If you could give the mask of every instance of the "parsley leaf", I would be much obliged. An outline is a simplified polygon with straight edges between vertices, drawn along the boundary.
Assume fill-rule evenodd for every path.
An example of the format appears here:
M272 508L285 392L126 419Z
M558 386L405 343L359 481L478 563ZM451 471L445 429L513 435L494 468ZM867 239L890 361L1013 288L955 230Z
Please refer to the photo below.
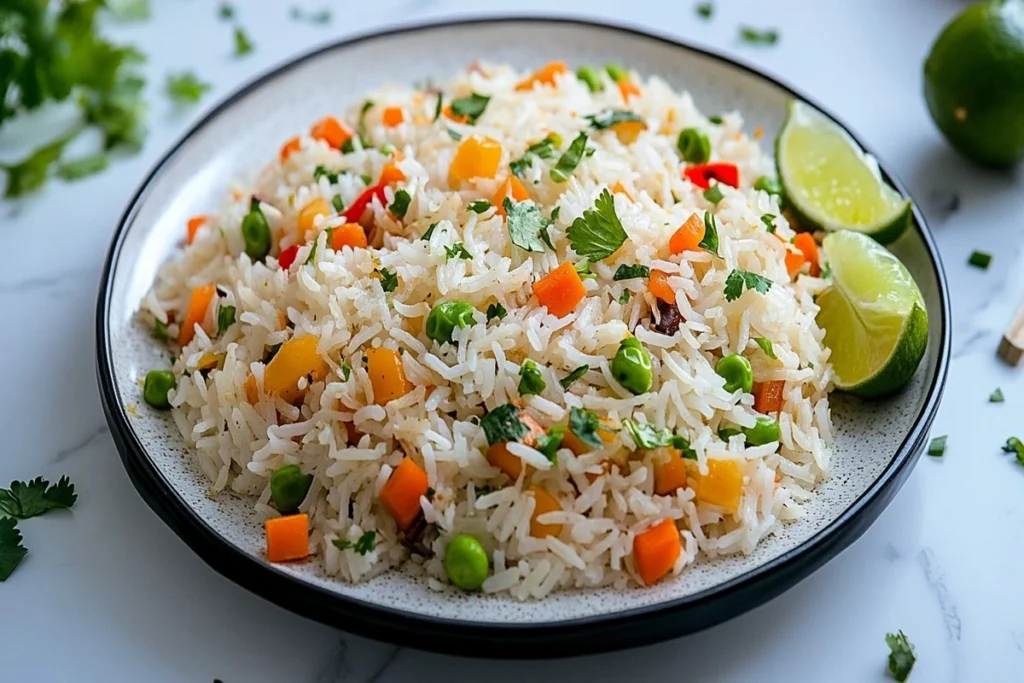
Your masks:
M509 236L513 244L528 252L544 252L544 245L540 237L541 231L548 226L549 222L543 215L537 205L531 200L520 202L512 202L511 198L506 197L502 203L506 213Z
M588 140L588 136L585 132L581 132L570 144L568 148L561 156L558 160L555 167L551 170L550 175L553 181L561 183L567 181L570 176L579 164L585 151Z
M382 277L380 281L383 291L386 293L394 291L398 285L398 280L396 272L390 271L384 268L380 268L375 271Z
M0 583L7 580L27 553L27 549L21 544L22 538L15 519L10 517L0 517Z
M885 637L886 643L890 649L888 660L888 672L895 680L901 683L906 681L916 661L914 649L904 632L900 631L896 634L888 633Z
M97 153L69 161L63 162L56 168L55 174L60 178L64 180L71 181L81 179L101 172L107 169L109 165L109 158L107 154L103 153Z
M638 264L634 265L621 264L613 275L613 281L621 281L625 280L650 277L650 267Z
M494 304L490 304L486 310L486 321L489 322L493 319L501 320L507 315L507 311L502 304L498 303Z
M509 403L497 407L485 415L480 421L480 426L483 430L489 445L513 441L519 441L529 433L529 427L519 418L519 408Z
M774 224L774 221L776 217L774 214L766 214L761 215L761 221L766 227L767 232L773 234L776 232L776 228Z
M1003 403L1005 399L1001 388L997 388L990 394L989 401L991 403Z
M626 110L615 110L609 109L596 114L585 116L586 119L594 130L603 130L623 122L644 122L643 118L634 112Z
M395 192L394 200L388 208L393 215L398 218L404 218L408 210L411 200L411 195L404 189L400 189Z
M769 339L762 337L755 337L754 341L769 358L774 359L778 359L773 349L773 342Z
M483 114L489 102L490 97L473 93L466 97L458 99L452 101L450 106L453 114L457 116L465 116L470 124L474 124Z
M760 275L739 269L733 269L727 277L725 283L725 292L726 300L730 302L735 300L741 296L745 287L763 294L767 293L773 284L772 280Z
M178 74L168 74L165 86L166 94L176 103L180 105L198 102L210 88L210 84L201 81L191 72L183 72Z
M217 320L218 327L217 332L217 337L221 336L236 321L236 307L231 305L222 305L218 307Z
M695 10L699 17L705 19L709 19L713 16L714 10L714 5L710 2L702 2L695 7Z
M50 485L48 481L40 477L28 482L13 481L8 489L0 489L0 512L14 518L25 519L43 514L51 509L72 507L77 499L74 488L67 476L63 476L56 484Z
M604 444L598 432L601 425L597 416L594 412L586 409L573 407L570 409L569 422L569 430L579 439L584 443L595 448L603 448Z
M760 30L745 26L740 28L740 37L742 41L755 45L763 45L767 46L776 44L780 36L778 30L772 29Z
M519 373L520 381L518 387L519 393L523 396L540 394L546 387L546 383L544 380L540 369L534 361L527 359L521 367Z
M535 448L546 456L550 462L555 463L557 452L561 445L567 429L566 425L557 425L551 427L546 433L538 437L535 446Z
M254 46L245 32L240 26L236 26L234 30L234 54L237 58L253 52Z
M491 202L487 200L476 200L469 203L467 208L474 213L481 214L492 208Z
M564 378L560 380L560 384L565 391L575 382L583 377L589 370L589 365L585 364L574 369Z
M944 435L932 439L928 447L927 454L933 457L942 457L946 451L947 437L948 436Z
M472 258L470 254L461 242L457 242L450 247L445 246L444 248L446 253L446 262L456 257L460 259L467 260Z
M612 255L629 238L615 211L614 200L608 189L603 189L592 209L587 209L582 216L575 219L567 231L567 236L574 251L578 254L592 261L600 260Z
M1015 453L1018 464L1024 465L1024 444L1018 437L1010 437L1002 448L1003 451L1007 453ZM930 449L929 450L929 454L931 454Z
M707 200L716 205L724 198L724 196L718 184L716 183L703 192L703 197Z
M719 248L719 238L717 228L717 223L715 217L709 212L705 212L704 218L705 228L705 235L698 245L700 247L716 256L719 256L718 250Z
M372 529L362 534L356 542L354 543L346 539L336 539L332 540L332 544L340 550L346 550L351 549L363 557L373 550L376 544L376 532Z
M425 233L421 236L421 240L425 241L429 241L434 231L438 224L439 223L435 222L430 225Z

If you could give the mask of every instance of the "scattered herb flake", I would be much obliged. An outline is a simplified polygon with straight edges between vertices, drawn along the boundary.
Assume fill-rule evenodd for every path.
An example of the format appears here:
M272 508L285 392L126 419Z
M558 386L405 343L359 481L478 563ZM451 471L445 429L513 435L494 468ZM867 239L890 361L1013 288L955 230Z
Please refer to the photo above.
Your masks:
M78 499L73 486L67 476L63 476L56 484L50 485L49 481L39 477L28 482L13 481L8 489L0 489L0 513L19 519L25 519L43 514L52 509L71 508Z
M631 290L625 288L617 301L622 305L626 305L629 301L632 294Z
M1002 448L1003 451L1007 453L1015 453L1018 464L1024 465L1024 444L1018 437L1010 437Z
M519 408L509 403L497 407L489 412L481 419L480 424L490 445L513 441L519 441L529 433L529 427L519 418Z
M705 199L716 205L724 198L724 196L717 182L702 193Z
M117 20L122 21L137 21L149 19L151 15L151 11L149 0L106 0L105 4Z
M574 264L574 269L580 277L582 279L596 279L596 275L590 270L590 262L585 259Z
M485 314L487 322L489 322L493 319L501 320L507 315L507 311L503 305L499 303L489 304Z
M623 264L618 267L613 276L613 281L620 281L632 279L645 279L650 277L650 267L638 264L632 265Z
M435 222L430 225L427 230L421 237L421 240L425 241L429 241L434 231L438 224L439 223Z
M717 115L713 115L708 118L709 123L716 125L722 125L724 120L722 116Z
M714 13L714 5L710 2L703 2L696 5L695 10L698 16L704 19L711 19Z
M989 403L1003 403L1005 399L1003 394L1002 389L997 387L989 396Z
M359 176L362 182L366 187L370 186L373 180L372 176L364 173Z
M767 46L774 45L778 42L780 35L776 29L770 29L760 30L745 26L740 28L740 39L745 42L754 45Z
M345 539L333 539L332 544L340 550L352 550L361 556L365 556L373 550L376 544L375 537L377 533L373 530L369 530L361 535L358 540L354 543Z
M379 274L381 279L380 281L383 291L386 293L394 291L398 285L398 280L397 273L384 268L380 268L375 271Z
M550 224L544 217L539 208L533 201L513 202L510 197L506 197L502 203L506 213L509 236L513 244L528 252L544 252L544 245L539 234Z
M107 169L109 165L109 156L103 152L60 163L57 167L55 173L60 178L67 181L78 180L101 172Z
M771 340L764 337L755 337L754 341L769 358L774 359L778 359L773 348L773 343Z
M564 378L560 380L560 384L565 391L575 382L584 376L589 370L589 365L585 364L574 369Z
M969 264L985 271L990 266L993 256L989 253L976 250L972 252L968 260Z
M230 4L222 1L218 8L218 16L222 19L230 19L234 17L235 13L234 7Z
M321 177L325 177L329 183L333 184L337 183L340 173L341 172L332 171L328 170L324 165L317 165L313 171L313 178L318 181Z
M566 233L574 252L592 261L597 261L612 255L629 238L615 211L614 198L607 189L603 189L593 208L585 210L582 216L574 220Z
M311 24L322 25L329 23L332 17L331 11L326 8L314 11L306 11L298 7L292 7L290 14L291 18L297 21L304 21Z
M586 119L594 130L603 130L611 127L619 123L628 122L644 122L643 118L634 112L626 110L617 110L609 109L596 114L585 116Z
M20 532L17 528L17 521L12 517L0 517L0 582L6 581L29 551L22 545L22 537Z
M718 257L719 241L716 218L709 212L705 212L704 218L705 228L705 234L703 238L699 243L698 246Z
M760 275L745 270L737 269L733 269L726 279L724 291L727 301L731 302L740 297L743 292L744 288L756 291L762 294L766 294L770 289L773 283L772 280Z
M489 102L490 97L471 92L470 96L453 100L450 105L452 113L457 116L465 116L470 124L475 124L478 119L482 116Z
M546 456L550 462L555 463L557 452L561 445L567 429L566 425L557 425L551 427L546 433L538 437L535 448Z
M170 99L180 105L197 103L210 88L210 84L199 80L193 72L183 72L178 74L168 74L165 85L165 92Z
M598 449L603 448L604 444L597 430L601 427L598 417L593 411L581 408L573 407L570 408L569 423L569 430L581 441L586 444Z
M450 138L455 141L460 141L463 137L461 133L452 129L447 129L447 133Z
M946 434L932 439L928 447L927 454L933 457L942 457L946 451L947 439Z
M761 216L761 221L766 227L767 232L773 234L776 232L776 228L774 224L774 221L776 217L774 214L770 214L766 213Z
M555 167L550 172L551 179L559 183L567 181L570 176L579 164L582 157L585 151L588 140L588 136L585 132L581 132L570 144L568 148L560 157L557 162Z
M351 366L346 362L341 365L341 368L344 381L348 381L350 378L352 370Z
M529 155L525 155L522 157L510 162L510 171L517 177L521 179L523 178L526 172L532 165L532 161L533 157Z
M152 333L153 337L159 341L167 341L169 338L168 327L166 323L158 319L154 319L154 327Z
M400 219L406 215L411 201L411 195L404 189L400 189L395 192L394 200L388 208L391 213L396 217Z
M539 367L534 361L527 359L520 368L519 373L520 380L518 387L519 393L523 396L539 394L547 387Z
M340 213L344 211L345 205L344 200L340 194L338 194L333 197L331 201L332 205L336 212Z
M493 207L489 200L475 200L468 204L467 208L474 213L481 214Z
M218 337L224 334L231 325L234 324L236 317L236 307L231 305L221 305L218 309L217 318L218 324L217 335Z
M446 253L446 262L453 258L457 258L465 260L468 260L472 258L470 253L465 248L462 242L456 242L450 247L445 246L444 248Z
M237 57L241 57L251 53L255 47L245 32L240 26L236 26L234 30L234 55Z
M887 633L885 639L890 651L888 658L888 672L893 679L901 683L906 681L916 661L914 649L907 636L901 630L897 634Z

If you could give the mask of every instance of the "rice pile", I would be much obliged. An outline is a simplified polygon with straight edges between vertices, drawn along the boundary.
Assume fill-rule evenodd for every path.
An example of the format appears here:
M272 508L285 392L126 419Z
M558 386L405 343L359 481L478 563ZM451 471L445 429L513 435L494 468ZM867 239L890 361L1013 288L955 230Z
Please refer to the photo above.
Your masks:
M824 281L803 274L792 283L783 260L791 231L774 197L750 187L759 176L774 174L771 159L744 133L739 113L725 114L717 125L660 79L631 76L641 93L627 101L606 75L604 91L593 92L570 72L526 91L515 88L525 75L506 66L476 65L453 80L428 91L388 86L356 103L341 118L354 130L363 119L366 148L344 154L307 135L283 163L276 158L253 180L237 185L187 248L163 268L142 307L145 319L167 322L173 338L193 287L216 282L218 292L201 329L174 360L173 418L212 483L212 495L225 489L254 497L257 511L271 518L269 476L280 466L294 462L316 477L299 510L309 514L311 542L328 573L348 582L363 581L396 567L428 578L433 589L449 589L442 561L449 538L466 532L479 538L493 560L483 591L529 599L570 587L642 585L632 559L634 536L664 519L676 520L683 546L672 575L701 559L752 551L760 540L803 513L801 505L827 474L832 438L827 394L832 376L814 301ZM743 470L742 498L735 513L696 499L692 486L655 496L652 469L669 449L638 450L625 429L602 449L578 455L562 447L554 462L523 444L510 449L531 466L516 482L488 463L481 417L498 406L519 400L542 427L565 423L570 407L586 407L612 426L630 418L687 436L696 455L689 478L707 471L707 459L735 459ZM570 249L565 230L612 187L616 212L629 238L610 258L589 265L596 278L584 280L588 296L566 317L555 317L537 303L531 284L562 263L582 260ZM365 214L372 248L335 251L327 246L327 229L345 222L338 216L316 218L315 232L297 236L297 212L316 197L352 203L392 159L394 148L411 202L402 220L389 213L396 185ZM492 208L477 214L468 203L491 198L525 149L554 132L564 141L552 159L533 159L521 180L545 216L557 214L549 230L555 252L529 253L511 243L505 219ZM754 426L753 395L726 391L714 364L727 353L742 353L751 361L756 381L785 380L780 442L748 448L742 436L720 439L719 428ZM324 381L298 380L304 398L294 405L262 392L252 405L244 387L251 374L262 387L266 350L299 335L316 335L319 353L330 369ZM426 471L433 495L419 499L427 531L410 544L376 496L406 454ZM740 189L719 185L724 197L716 206L681 174L678 132L695 125L710 137L713 160L734 162L740 170ZM565 183L553 182L549 171L578 131L591 129L585 116L611 109L634 111L648 128L627 145L612 130L590 131L587 155ZM462 140L471 134L490 136L504 148L498 176L448 187L449 166ZM366 349L383 346L398 350L413 391L385 405L376 405L364 358ZM621 264L642 264L667 273L684 321L671 336L653 330L661 315L644 279L612 280ZM653 356L653 389L636 397L613 380L609 361L630 332ZM689 216L709 211L717 218L720 258L702 250L670 256L669 238ZM475 306L474 324L454 332L453 343L440 345L426 336L423 323L434 302L462 299ZM246 256L240 225L254 194L280 242L262 264ZM491 98L476 124L435 117L438 91L447 102L476 92ZM535 501L528 488L538 485L557 498L562 509L542 516L540 521L562 525L560 534L539 539L529 533ZM748 291L730 303L724 295L725 280L734 268L761 274L775 283L766 294ZM547 386L541 395L519 397L520 366L529 358L540 367ZM333 539L355 541L372 529L377 545L367 554L334 546ZM234 305L237 321L217 337L217 308ZM293 243L301 243L294 265L282 271L275 256ZM558 381L584 363L591 369L566 392ZM401 106L404 123L383 126L382 111ZM486 319L487 307L500 302L509 313L502 319ZM397 274L397 288L384 292L380 269ZM757 337L772 340L775 361L758 348ZM762 214L775 214L776 236L765 230ZM461 242L469 258L447 256ZM334 182L315 168L341 171Z

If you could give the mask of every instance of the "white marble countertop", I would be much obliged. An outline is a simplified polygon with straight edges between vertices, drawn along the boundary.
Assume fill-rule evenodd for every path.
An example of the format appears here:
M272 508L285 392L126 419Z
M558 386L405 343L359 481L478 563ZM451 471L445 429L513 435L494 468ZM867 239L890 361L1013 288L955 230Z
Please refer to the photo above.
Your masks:
M126 477L102 415L95 383L94 308L101 265L121 211L147 170L199 115L250 77L318 43L398 22L482 12L543 12L553 4L539 0L479 4L470 0L314 1L306 9L332 8L334 21L322 27L289 20L289 3L255 0L234 3L257 48L246 59L232 59L231 25L217 19L214 2L154 0L154 17L147 23L114 27L113 34L143 46L150 56L151 132L142 154L115 162L109 171L71 186L54 181L40 194L24 201L0 203L0 231L6 263L0 271L0 311L4 312L0 393L0 481L70 474L82 495L70 518L57 514L21 523L31 553L0 590L0 680L303 682L650 680L714 682L820 680L835 683L885 681L885 632L903 629L917 647L918 661L911 682L1020 681L1024 667L1023 545L1024 471L999 449L1014 432L1023 438L1024 374L1001 366L993 355L1001 331L1024 294L1024 178L976 170L951 153L930 121L921 94L922 61L941 26L966 4L961 0L775 0L720 0L713 22L697 20L690 0L671 2L576 0L561 3L560 12L646 26L760 65L814 96L855 128L904 180L929 220L944 258L952 292L954 362L934 432L950 435L944 459L923 458L890 507L859 541L799 586L759 609L705 632L643 649L562 661L493 663L428 654L367 641L297 617L237 587L208 568L145 505ZM215 87L197 108L176 113L160 94L165 73L192 67ZM782 29L782 41L772 49L747 46L736 39L738 24ZM976 247L996 255L987 272L971 268L965 262ZM997 385L1007 394L1003 405L986 402Z

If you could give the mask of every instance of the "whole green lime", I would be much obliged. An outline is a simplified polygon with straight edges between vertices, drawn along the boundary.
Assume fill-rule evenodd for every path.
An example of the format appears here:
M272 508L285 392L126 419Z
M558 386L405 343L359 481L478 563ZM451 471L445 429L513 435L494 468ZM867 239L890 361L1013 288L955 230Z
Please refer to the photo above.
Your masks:
M995 167L1011 166L1024 159L1024 0L986 0L970 7L947 25L934 44L924 66L925 97L932 117L951 144L967 157L980 164Z

